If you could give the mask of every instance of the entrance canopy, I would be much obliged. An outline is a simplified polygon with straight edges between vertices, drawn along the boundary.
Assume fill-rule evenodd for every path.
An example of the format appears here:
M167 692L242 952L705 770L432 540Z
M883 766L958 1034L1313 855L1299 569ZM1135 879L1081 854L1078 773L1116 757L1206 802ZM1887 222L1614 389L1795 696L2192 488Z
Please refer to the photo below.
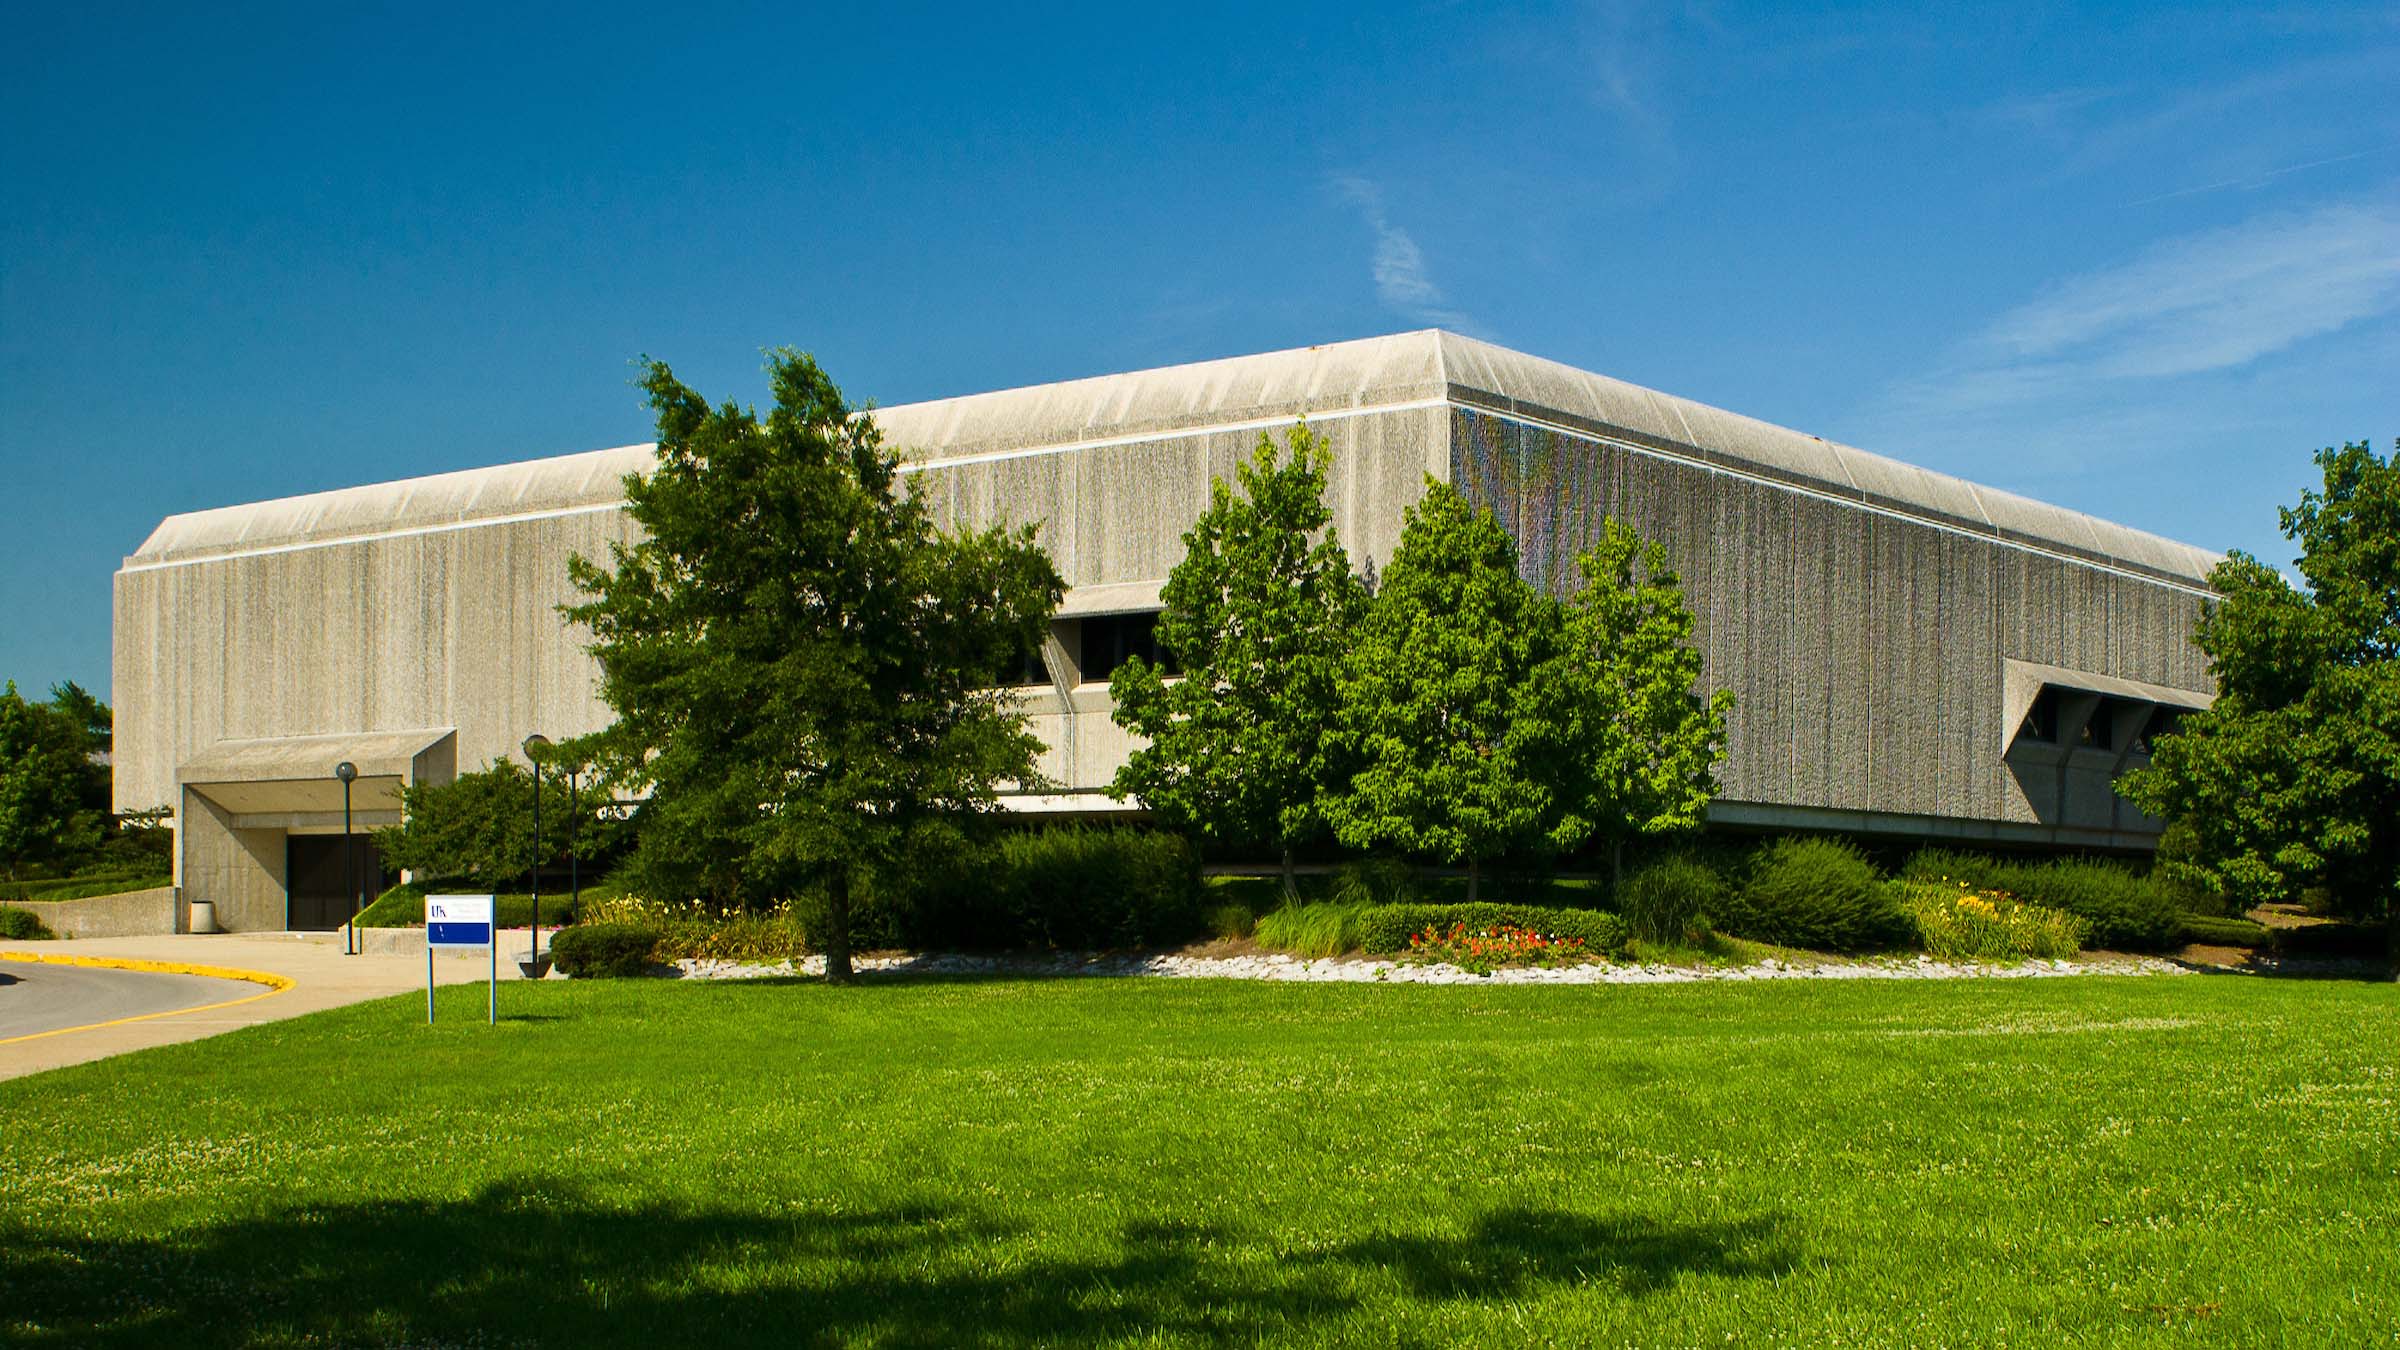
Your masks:
M449 728L218 741L177 766L178 783L201 794L248 826L250 818L336 815L343 809L343 786L333 773L337 764L347 761L358 770L350 794L353 813L397 813L401 785L445 781L455 775L455 731Z

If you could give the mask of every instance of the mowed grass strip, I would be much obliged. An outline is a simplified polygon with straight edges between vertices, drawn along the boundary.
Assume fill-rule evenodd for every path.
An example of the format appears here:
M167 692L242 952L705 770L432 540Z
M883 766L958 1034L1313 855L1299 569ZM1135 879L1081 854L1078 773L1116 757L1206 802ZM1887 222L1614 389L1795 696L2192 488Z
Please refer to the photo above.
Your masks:
M2400 1004L2389 985L2198 977L1567 988L1371 987L1142 980L740 984L570 983L506 989L502 1025L483 1026L481 988L445 989L445 1023L425 1027L421 1000L394 999L0 1085L0 1338L32 1344L701 1344L1412 1343L2391 1343L2400 1326Z

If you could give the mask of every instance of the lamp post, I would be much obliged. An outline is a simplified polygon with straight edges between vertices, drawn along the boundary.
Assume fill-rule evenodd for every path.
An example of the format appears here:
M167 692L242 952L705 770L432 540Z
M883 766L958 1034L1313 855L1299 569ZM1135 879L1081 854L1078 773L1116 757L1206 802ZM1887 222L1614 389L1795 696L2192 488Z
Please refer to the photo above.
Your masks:
M533 781L532 819L533 824L532 861L530 872L530 883L532 918L528 959L520 963L521 972L529 979L540 979L546 974L548 963L541 958L539 946L539 865L543 854L540 819L540 756L552 744L547 737L537 732L527 736L521 745L532 769Z
M571 915L580 915L579 853L578 848L580 819L578 809L578 798L580 767L575 765L566 771L569 790L569 808L567 849L570 861Z
M351 912L345 928L345 955L357 954L355 920L358 910L358 880L355 851L355 839L352 832L352 785L357 775L356 765L346 760L334 766L334 775L341 784L343 796L343 824L346 890Z

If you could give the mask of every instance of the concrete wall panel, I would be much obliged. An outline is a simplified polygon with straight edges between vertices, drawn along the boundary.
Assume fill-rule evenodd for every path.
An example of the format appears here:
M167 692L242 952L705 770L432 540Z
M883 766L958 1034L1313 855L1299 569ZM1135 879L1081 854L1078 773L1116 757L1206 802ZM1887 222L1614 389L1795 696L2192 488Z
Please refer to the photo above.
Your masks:
M2002 761L2002 660L2017 659L2203 692L2209 687L2205 665L2189 642L2203 598L2189 589L2007 544L1979 533L1882 512L1476 409L1458 408L1453 414L1454 481L1519 537L1526 577L1563 591L1574 583L1571 561L1611 513L1664 544L1684 581L1709 686L1735 692L1722 785L1733 802L1906 817L2049 824ZM2105 810L2107 772L2079 759L2067 799L2074 823L2096 830L2142 827Z

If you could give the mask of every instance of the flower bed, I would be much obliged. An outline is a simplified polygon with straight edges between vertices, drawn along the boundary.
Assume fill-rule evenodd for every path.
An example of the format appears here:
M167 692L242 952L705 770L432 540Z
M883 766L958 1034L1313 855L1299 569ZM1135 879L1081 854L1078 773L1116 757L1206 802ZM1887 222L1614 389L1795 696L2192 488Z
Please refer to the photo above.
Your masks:
M1949 959L2061 958L2077 954L2090 927L2085 919L2065 911L2020 902L2006 892L1945 880L1893 883L1901 907L1915 925L1923 948L1933 956Z
M1448 964L1477 973L1488 973L1502 966L1529 965L1553 966L1585 963L1595 958L1582 938L1559 937L1514 924L1498 924L1476 928L1462 922L1452 924L1446 931L1432 924L1409 939L1409 954L1417 959Z

